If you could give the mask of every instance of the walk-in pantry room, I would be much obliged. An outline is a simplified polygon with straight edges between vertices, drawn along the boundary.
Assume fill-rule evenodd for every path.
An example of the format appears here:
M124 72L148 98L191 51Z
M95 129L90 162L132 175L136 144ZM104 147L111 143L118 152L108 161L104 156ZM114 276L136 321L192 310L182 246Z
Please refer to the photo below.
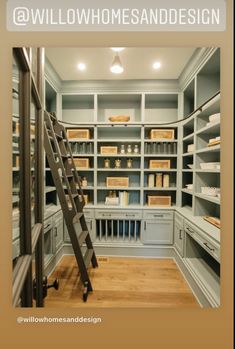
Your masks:
M220 123L221 119L220 110L220 49L211 47L149 47L144 48L126 47L95 47L91 48L75 47L48 47L44 48L13 48L12 91L12 251L13 276L12 301L14 307L44 307L48 308L75 307L128 307L183 308L218 307L220 303Z

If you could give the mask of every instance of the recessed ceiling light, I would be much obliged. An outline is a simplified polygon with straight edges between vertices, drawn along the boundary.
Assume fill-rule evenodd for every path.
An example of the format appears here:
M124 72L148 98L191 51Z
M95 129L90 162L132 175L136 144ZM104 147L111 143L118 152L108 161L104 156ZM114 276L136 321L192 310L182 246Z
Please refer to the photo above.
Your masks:
M85 71L86 69L86 64L82 63L79 63L77 66L77 68L81 71Z
M112 47L111 49L115 52L120 52L124 50L126 48L122 47Z
M153 69L157 70L158 69L161 67L161 62L157 61L153 63Z

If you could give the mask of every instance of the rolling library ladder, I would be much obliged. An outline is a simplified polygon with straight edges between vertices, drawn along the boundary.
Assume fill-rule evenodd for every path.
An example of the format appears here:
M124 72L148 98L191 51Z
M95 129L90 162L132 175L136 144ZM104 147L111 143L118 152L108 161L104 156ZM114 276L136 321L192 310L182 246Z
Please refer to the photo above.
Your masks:
M81 188L81 180L76 169L73 158L70 146L65 129L58 121L55 114L45 112L44 123L44 144L48 163L51 170L52 176L57 192L65 221L72 245L80 273L81 280L84 286L83 299L86 302L89 292L93 290L87 270L91 262L93 268L98 267L97 261L83 211L83 208L85 204L84 199L83 192ZM86 250L84 256L82 252L82 246L85 242ZM78 224L81 228L81 232L78 234Z

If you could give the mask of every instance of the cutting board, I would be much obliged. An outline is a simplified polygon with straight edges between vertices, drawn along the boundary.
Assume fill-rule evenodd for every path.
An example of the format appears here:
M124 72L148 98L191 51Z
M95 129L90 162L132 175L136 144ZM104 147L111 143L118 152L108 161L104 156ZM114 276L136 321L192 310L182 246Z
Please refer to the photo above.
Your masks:
M204 216L203 219L215 226L220 229L220 219L219 219L215 217L208 216Z

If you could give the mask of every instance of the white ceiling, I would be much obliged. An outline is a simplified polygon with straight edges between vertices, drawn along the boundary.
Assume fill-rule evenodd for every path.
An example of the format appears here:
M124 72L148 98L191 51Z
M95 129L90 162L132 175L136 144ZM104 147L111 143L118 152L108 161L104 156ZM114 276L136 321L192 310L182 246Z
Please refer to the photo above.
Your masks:
M109 71L115 54L110 48L46 48L46 55L62 80L84 80L129 79L177 79L191 57L195 50L196 49L191 47L183 48L157 48L127 48L119 54L125 71L121 74L114 74ZM80 61L87 65L86 71L82 72L77 69L77 65ZM158 70L152 70L152 64L156 61L161 61L162 67Z

